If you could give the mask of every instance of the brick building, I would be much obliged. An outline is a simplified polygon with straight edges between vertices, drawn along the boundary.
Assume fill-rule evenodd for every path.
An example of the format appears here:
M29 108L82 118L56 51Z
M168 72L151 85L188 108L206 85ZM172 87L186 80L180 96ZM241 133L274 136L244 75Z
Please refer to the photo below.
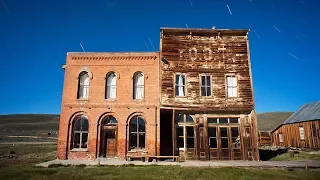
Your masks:
M254 108L252 83L248 39L248 30L196 29L181 28L161 28L160 53L68 53L65 67L65 74L57 157L61 159L93 159L101 157L124 159L129 156L141 156L145 157L158 156L178 156L183 160L193 159L202 160L242 159L247 160L258 160L257 126Z
M159 132L157 124L159 107L159 53L68 53L65 68L64 86L63 93L61 118L60 119L58 148L57 157L60 159L94 159L98 157L117 157L124 158L127 153L156 155L159 151L159 139L156 132Z

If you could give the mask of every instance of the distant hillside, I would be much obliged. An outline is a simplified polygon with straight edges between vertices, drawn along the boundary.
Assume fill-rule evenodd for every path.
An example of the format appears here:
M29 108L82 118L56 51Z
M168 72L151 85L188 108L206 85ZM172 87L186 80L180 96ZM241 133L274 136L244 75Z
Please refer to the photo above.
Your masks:
M11 138L7 138L7 136L37 136L44 135L49 133L50 135L47 136L53 137L57 137L58 135L59 119L59 115L43 114L16 114L14 115L0 115L0 142L2 141L6 141Z
M285 120L293 114L293 112L269 112L265 113L261 113L257 115L258 126L258 130L261 131L270 131L274 129L284 122Z

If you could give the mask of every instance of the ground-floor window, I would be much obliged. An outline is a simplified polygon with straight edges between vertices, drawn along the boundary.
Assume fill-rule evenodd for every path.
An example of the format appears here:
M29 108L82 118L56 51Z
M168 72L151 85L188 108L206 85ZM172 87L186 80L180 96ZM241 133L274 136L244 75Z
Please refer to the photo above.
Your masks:
M145 148L145 143L146 139L145 134L146 130L145 125L145 121L141 116L137 116L133 118L132 118L130 122L129 129L129 135L130 133L129 142L129 149L141 149Z
M176 123L176 134L177 144L177 148L182 149L190 148L194 148L195 144L195 130L194 128L195 124L193 119L190 115L182 113L177 113L175 121Z
M88 145L88 126L89 126L87 117L83 115L78 115L80 116L76 116L72 124L72 136L71 149L87 149Z

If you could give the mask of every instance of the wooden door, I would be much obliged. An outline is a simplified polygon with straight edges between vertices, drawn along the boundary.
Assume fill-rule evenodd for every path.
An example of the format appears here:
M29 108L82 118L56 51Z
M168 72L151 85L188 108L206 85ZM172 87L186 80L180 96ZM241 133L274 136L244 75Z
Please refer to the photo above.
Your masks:
M117 146L116 137L116 131L114 130L106 130L105 133L105 149L106 153L105 153L107 158L110 157L115 157L116 155L116 144Z

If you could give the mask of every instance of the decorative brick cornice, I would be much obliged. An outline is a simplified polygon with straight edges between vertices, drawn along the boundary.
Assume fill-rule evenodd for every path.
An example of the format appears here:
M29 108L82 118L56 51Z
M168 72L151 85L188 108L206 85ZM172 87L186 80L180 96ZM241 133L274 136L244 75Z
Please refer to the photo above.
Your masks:
M157 58L158 54L159 53L106 53L100 52L102 53L68 53L67 55L73 60L154 60Z
M144 104L146 105L132 104L120 104L116 105L100 104L80 103L68 103L63 105L66 107L73 108L157 108L157 106L156 105Z

